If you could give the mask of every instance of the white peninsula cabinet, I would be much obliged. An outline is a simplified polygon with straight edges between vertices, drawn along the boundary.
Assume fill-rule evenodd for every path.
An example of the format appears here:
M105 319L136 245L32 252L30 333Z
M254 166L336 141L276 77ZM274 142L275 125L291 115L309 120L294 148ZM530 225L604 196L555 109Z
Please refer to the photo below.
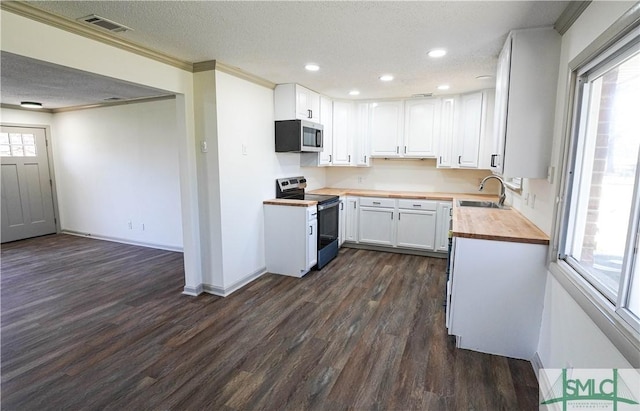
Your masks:
M490 158L491 169L496 173L509 177L546 178L550 161L553 133L560 47L560 36L552 27L511 31L499 56L496 83L496 95L493 148Z
M275 108L275 120L287 120L300 119L320 123L320 95L317 93L298 84L289 83L291 84L278 84L275 88L274 92Z
M546 274L545 264L548 245L454 237L449 280L447 286L447 325L451 334L456 336L457 347L520 359L531 360L536 351L542 315Z

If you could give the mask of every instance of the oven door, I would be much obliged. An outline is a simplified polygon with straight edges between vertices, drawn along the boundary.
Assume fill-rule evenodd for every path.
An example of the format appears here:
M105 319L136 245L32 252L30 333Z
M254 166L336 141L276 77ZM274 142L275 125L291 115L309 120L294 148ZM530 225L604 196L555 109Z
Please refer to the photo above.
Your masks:
M338 236L339 201L337 198L336 201L329 202L318 206L318 249L321 249L337 240Z

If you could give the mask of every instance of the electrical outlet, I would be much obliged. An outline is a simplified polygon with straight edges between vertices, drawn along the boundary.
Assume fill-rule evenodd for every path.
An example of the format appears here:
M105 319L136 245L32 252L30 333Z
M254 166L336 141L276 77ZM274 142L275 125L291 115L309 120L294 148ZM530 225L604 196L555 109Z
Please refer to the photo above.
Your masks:
M363 183L364 179L364 177L360 176L358 176L358 183L361 184Z
M128 223L128 229L131 230L133 229L133 225L131 220L129 220Z
M551 184L553 184L554 175L555 171L555 167L553 166L549 166L548 168L547 181Z
M208 152L208 148L207 141L201 141L201 151L202 153L206 153Z
M528 205L529 203L529 197L530 197L529 193L525 193L523 197L523 198L525 205Z
M248 152L247 145L243 143L242 146L242 155L244 155L244 156L248 155Z

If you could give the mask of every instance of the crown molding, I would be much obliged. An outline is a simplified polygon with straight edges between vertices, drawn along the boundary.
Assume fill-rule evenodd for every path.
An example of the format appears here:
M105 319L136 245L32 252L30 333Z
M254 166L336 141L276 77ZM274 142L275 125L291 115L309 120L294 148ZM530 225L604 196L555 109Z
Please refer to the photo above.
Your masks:
M558 18L554 25L554 29L561 35L565 34L573 24L590 4L591 0L587 1L571 1L567 6L562 13Z
M207 71L212 71L216 69L216 60L209 60L207 61L197 62L193 64L193 71L194 73Z
M191 63L120 38L107 33L103 33L75 21L40 9L24 2L14 1L0 1L0 9L73 33L114 47L178 68L189 72L193 72L193 64Z
M219 61L215 61L215 70L217 70L226 73L253 83L267 88L274 89L276 84L270 81L260 77L244 71L239 68L232 66L226 64Z

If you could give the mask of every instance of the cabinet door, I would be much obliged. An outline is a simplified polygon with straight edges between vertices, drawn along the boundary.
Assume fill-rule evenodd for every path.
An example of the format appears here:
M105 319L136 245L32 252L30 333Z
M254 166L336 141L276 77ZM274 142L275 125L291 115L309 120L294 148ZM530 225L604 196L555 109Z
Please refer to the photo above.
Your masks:
M511 53L511 37L509 37L499 56L497 70L495 104L493 146L493 151L491 154L491 170L500 174L502 173L503 169L504 143L505 144L509 82Z
M371 102L369 109L369 132L372 156L387 157L398 157L401 155L400 146L402 142L403 114L403 101Z
M440 123L440 137L439 142L437 168L450 168L454 166L453 159L452 161L453 155L455 132L455 114L456 100L453 98L447 98L442 100Z
M323 149L319 156L319 165L328 165L332 163L333 149L333 105L332 100L322 95L320 102L321 102L320 111L320 121L323 126Z
M359 220L358 210L359 206L359 201L357 197L347 197L346 202L345 218L346 220L345 237L345 241L354 242L358 242Z
M395 209L370 207L363 207L361 206L359 210L359 242L371 244L393 246L394 244L394 234L396 223L394 219Z
M434 250L435 246L436 212L432 211L428 211L408 210L400 209L398 213L397 232L397 246L411 248L429 250Z
M355 107L355 122L356 122L354 138L354 157L351 162L357 166L370 166L370 149L368 133L369 103L358 103Z
M404 110L405 114L404 143L402 149L404 157L435 157L437 152L437 148L440 120L440 100L436 99L429 99L427 100L406 100Z
M351 165L352 139L352 119L353 103L349 102L334 101L333 106L333 152L332 165Z
M307 269L311 269L313 266L317 264L318 241L318 237L317 233L318 229L318 219L314 219L309 222L307 228L307 251L306 255Z
M342 246L346 238L346 217L347 211L346 213L347 199L344 197L340 197L339 214L339 230L338 234L339 240L339 246Z
M439 202L437 209L437 219L436 240L436 244L435 251L444 252L448 252L448 235L451 219L452 203L444 202Z
M477 168L482 129L482 124L483 94L481 92L461 96L461 108L460 131L458 135L456 147L457 153L457 163L459 167L472 168Z
M302 119L314 122L320 122L320 96L319 94L299 85L296 85L296 114L298 119Z

